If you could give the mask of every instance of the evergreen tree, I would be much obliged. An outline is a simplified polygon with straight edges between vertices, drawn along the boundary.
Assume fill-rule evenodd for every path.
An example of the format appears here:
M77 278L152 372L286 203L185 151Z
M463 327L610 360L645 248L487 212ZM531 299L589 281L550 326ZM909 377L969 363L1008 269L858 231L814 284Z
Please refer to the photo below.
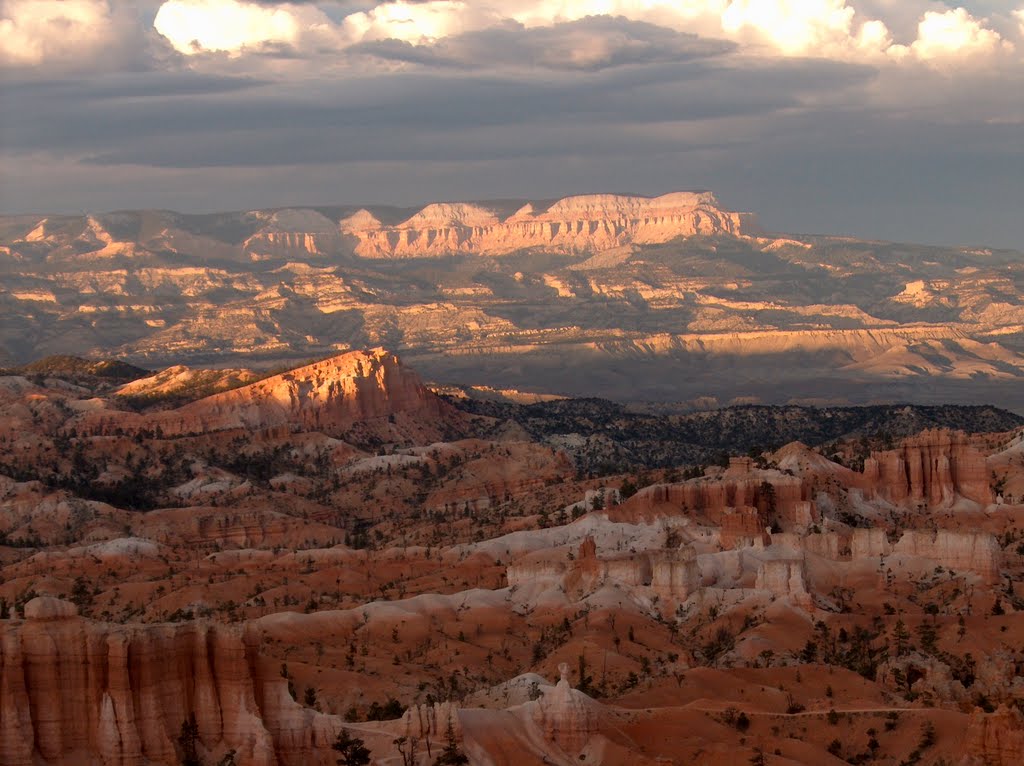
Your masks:
M365 766L370 763L370 750L366 748L362 739L352 736L347 729L342 728L331 748L337 751L342 755L336 762L341 766Z
M446 734L446 745L438 757L434 762L434 766L461 766L469 763L469 759L461 750L458 746L453 728L451 719L449 717Z
M182 722L180 733L178 739L178 743L182 750L181 766L202 766L202 762L199 757L197 749L197 744L199 736L196 718L194 713L191 713L187 719Z

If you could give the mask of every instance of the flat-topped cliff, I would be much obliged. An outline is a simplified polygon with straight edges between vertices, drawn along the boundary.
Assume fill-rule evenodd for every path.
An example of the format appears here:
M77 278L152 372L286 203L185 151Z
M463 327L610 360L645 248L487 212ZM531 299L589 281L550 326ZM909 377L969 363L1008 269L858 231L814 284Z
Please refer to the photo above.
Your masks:
M663 243L682 236L707 235L743 235L753 228L753 216L723 209L713 195L707 192L677 192L654 198L607 194L575 196L562 199L547 207L527 202L510 216L502 218L499 212L484 206L467 203L435 203L427 206L406 220L392 225L384 224L368 210L360 210L340 222L341 232L356 239L355 252L360 256L374 258L434 256L460 253L499 254L534 248L570 253L607 250L625 245Z

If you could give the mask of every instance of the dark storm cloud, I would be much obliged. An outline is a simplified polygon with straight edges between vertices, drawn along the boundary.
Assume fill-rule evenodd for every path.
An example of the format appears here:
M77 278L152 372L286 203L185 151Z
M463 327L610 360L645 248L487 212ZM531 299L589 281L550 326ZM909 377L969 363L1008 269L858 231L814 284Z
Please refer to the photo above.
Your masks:
M738 47L733 42L703 38L647 23L603 16L544 27L527 28L518 23L510 21L498 26L451 37L429 44L417 45L394 39L364 42L350 47L348 52L384 59L434 66L472 69L485 60L489 67L535 67L589 71L626 65L707 58L733 51Z
M222 94L268 84L268 81L250 77L201 74L189 71L173 72L152 71L138 74L118 73L105 77L86 80L65 78L42 81L8 81L4 87L5 97L12 99L11 103L27 104L33 101L51 101L58 99L63 102L81 105L96 101L143 98L154 99L167 97L212 94Z
M527 152L542 156L573 148L574 153L596 154L631 140L621 132L622 126L697 121L767 114L800 106L801 100L859 84L873 76L871 70L856 66L793 60L747 68L712 66L704 62L682 62L608 70L581 77L501 78L460 73L426 72L366 76L287 87L250 80L167 78L149 97L109 98L118 90L102 87L103 98L85 85L79 94L65 82L60 98L32 89L12 94L16 107L4 124L4 144L9 152L77 151L96 164L146 164L160 167L259 166L379 159L456 159L460 147L481 157Z

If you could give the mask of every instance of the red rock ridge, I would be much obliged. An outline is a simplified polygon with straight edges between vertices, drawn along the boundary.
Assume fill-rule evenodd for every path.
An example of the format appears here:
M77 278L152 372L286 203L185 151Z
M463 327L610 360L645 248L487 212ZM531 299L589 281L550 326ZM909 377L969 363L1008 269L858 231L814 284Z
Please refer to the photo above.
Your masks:
M897 505L921 506L930 508L952 504L958 496L986 506L994 502L984 455L973 447L963 432L934 429L904 440L900 448L881 452L874 452L865 461L863 482L870 496L875 496Z
M340 437L355 425L381 419L396 419L399 430L421 426L432 432L439 426L459 418L458 413L425 387L416 373L404 366L394 354L381 348L350 352L286 372L231 391L212 395L171 411L142 415L111 411L86 414L74 424L86 432L108 432L118 428L126 430L147 429L168 437L239 429L267 431L271 429L317 431Z
M341 231L354 239L357 255L372 258L416 257L462 253L503 254L529 248L568 253L605 250L630 244L663 243L680 236L727 234L738 237L754 227L752 216L724 210L711 193L677 192L654 198L605 194L577 196L563 199L544 209L528 203L503 221L495 210L468 203L441 203L429 205L406 221L395 225L385 225L370 213L362 210L340 222Z

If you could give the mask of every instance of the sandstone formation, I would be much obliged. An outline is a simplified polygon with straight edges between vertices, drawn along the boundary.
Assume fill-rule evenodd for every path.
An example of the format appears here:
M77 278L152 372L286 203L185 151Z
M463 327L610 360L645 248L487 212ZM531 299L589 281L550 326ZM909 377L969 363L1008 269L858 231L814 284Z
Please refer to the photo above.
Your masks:
M812 599L807 588L806 575L806 563L803 557L793 558L768 559L761 562L758 568L755 587L759 589L766 590L779 597L787 597L798 603L809 606Z
M176 740L182 723L193 713L199 725L199 738L204 751L217 757L234 748L241 763L263 766L279 763L274 743L263 722L276 716L269 710L271 699L253 676L256 648L248 648L238 632L221 626L194 624L141 628L106 626L76 619L74 606L54 599L37 599L26 606L26 621L0 624L0 708L3 731L0 740L0 762L14 766L31 766L39 761L54 764L97 762L117 765L177 762Z
M407 220L393 225L385 225L368 211L362 209L340 223L340 231L356 239L355 252L368 258L421 257L460 253L499 254L534 248L557 252L603 251L629 244L662 243L683 236L724 234L734 236L750 233L754 229L751 216L723 210L711 193L678 192L655 198L602 195L567 197L547 207L528 203L504 219L497 211L467 203L443 203L429 205Z
M545 738L557 744L560 749L569 754L578 753L586 744L588 739L597 730L597 722L595 712L591 707L592 701L583 693L572 688L569 681L569 665L563 662L559 667L561 677L555 687L546 691L541 699L534 715L534 720L543 731Z
M0 357L18 365L47 354L114 354L151 368L183 364L224 366L286 362L379 345L398 350L426 376L446 382L555 394L655 401L753 401L818 404L913 399L918 392L929 401L988 402L1015 407L1024 360L1020 353L1024 310L1011 299L1020 292L1017 254L796 235L758 235L749 216L728 211L705 191L649 197L597 194L544 202L436 203L417 209L339 207L293 208L195 215L149 210L75 216L0 216L0 258L6 269L0 292ZM780 268L794 278L779 280Z
M906 530L893 548L893 552L914 556L934 562L949 569L976 572L986 583L997 583L1001 575L1001 550L999 544L991 534L975 532L958 532L947 530Z
M628 409L597 400L541 402L526 409L502 400L455 412L382 350L330 359L173 409L167 404L126 411L118 383L46 372L0 378L0 763L44 766L88 763L174 766L183 760L182 724L195 717L196 755L209 766L231 753L238 766L332 766L339 756L331 747L342 728L365 743L375 764L430 766L445 747L492 766L723 764L761 760L812 764L836 761L1017 763L1022 725L1010 710L1023 696L1024 512L1007 491L1024 473L1015 430L967 435L930 431L881 452L897 421L965 422L963 410L892 408L862 412L744 407L683 417L653 415L645 441ZM752 429L762 445L794 425L817 449L798 443L698 470L694 452L666 450L677 432L692 429L687 446ZM176 370L128 389L141 394L195 379ZM1004 490L1001 504L981 503L988 481ZM650 461L641 472L630 470L624 447ZM588 420L609 425L592 439L577 433Z
M959 496L984 506L994 502L984 455L973 448L963 433L937 430L930 430L905 441L899 449L873 453L864 463L864 485L883 499L897 505L928 508L951 505Z
M621 513L648 513L671 508L700 515L721 529L722 544L728 547L755 540L764 540L766 529L775 524L782 528L804 531L820 519L812 497L811 486L798 476L788 475L776 470L761 470L755 468L750 458L732 458L729 466L720 476L697 478L684 483L655 485L644 489L622 507Z
M971 716L965 747L965 754L959 766L1010 766L1024 762L1024 719L1018 710L1002 706L995 713L987 714L978 708Z
M396 424L396 431L424 429L420 437L440 435L446 417L455 421L459 416L423 385L416 373L403 365L393 353L378 349L350 352L193 402L177 409L145 416L109 411L83 414L77 427L89 431L135 430L144 429L168 437L233 430L277 431L286 434L298 429L316 431L335 436L345 435L357 424L387 420Z
M78 616L78 609L73 603L50 597L36 597L24 605L24 615L26 620L38 622L43 622L70 619Z
M650 588L653 594L668 604L679 604L700 588L699 568L692 548L648 550L636 553L599 556L593 537L586 537L580 544L577 555L568 559L545 551L523 557L508 567L506 575L509 586L518 587L539 583L558 584L577 599L582 599L604 586L613 585L626 589Z
M165 432L208 431L242 427L261 429L296 423L307 429L333 434L343 433L356 422L405 414L421 415L426 419L439 418L444 408L438 399L424 387L415 373L402 365L395 355L380 348L364 352L353 352L320 362L188 405L167 419Z

